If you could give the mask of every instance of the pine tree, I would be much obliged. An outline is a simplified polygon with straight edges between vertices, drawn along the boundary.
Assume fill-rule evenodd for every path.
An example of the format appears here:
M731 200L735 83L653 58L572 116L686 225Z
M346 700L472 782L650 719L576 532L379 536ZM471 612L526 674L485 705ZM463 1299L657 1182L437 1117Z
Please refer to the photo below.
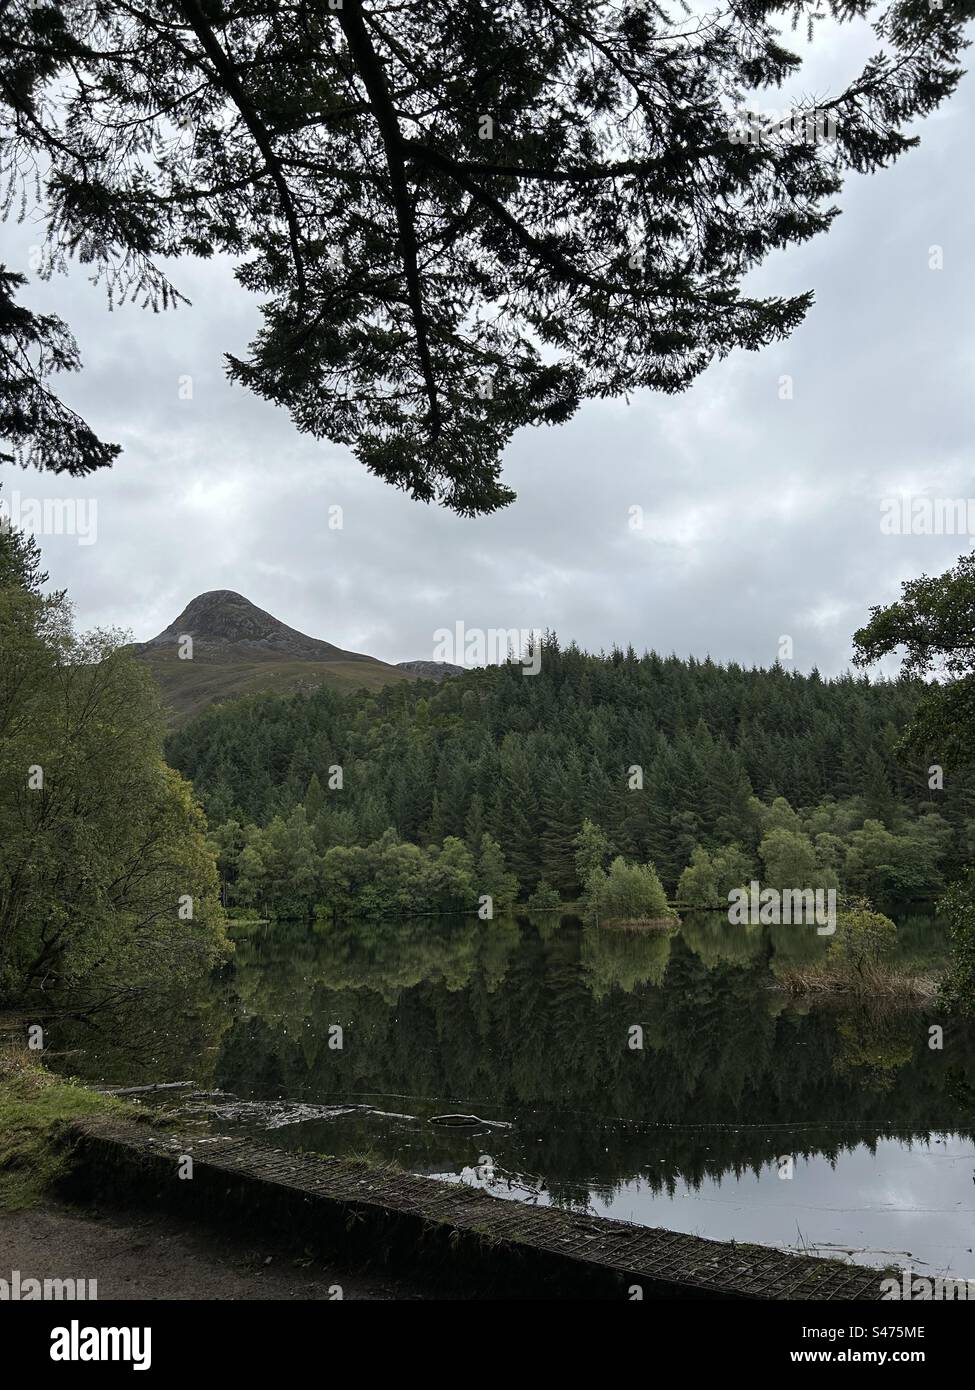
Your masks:
M804 319L812 294L751 296L745 277L768 254L829 230L844 174L882 169L915 143L914 123L954 92L969 8L900 0L875 15L871 0L830 0L825 10L838 25L871 17L881 53L816 105L799 99L790 118L771 124L759 115L765 93L796 82L802 60L783 46L779 24L801 12L788 0L724 9L718 21L691 28L660 5L472 5L462 0L368 8L359 0L329 6L250 4L115 5L80 1L0 6L0 98L6 135L1 165L8 209L42 182L46 274L77 254L118 301L131 298L158 311L182 299L162 268L184 256L236 258L241 286L262 295L263 324L246 358L229 358L231 377L288 409L300 430L352 447L367 469L421 501L439 500L463 515L496 510L514 496L500 480L500 454L519 427L568 420L583 399L624 396L637 389L684 390L716 357L782 340ZM112 462L116 446L103 444L48 389L50 370L78 365L64 326L18 309L9 272L0 301L5 370L0 380L0 432L40 466L81 474ZM588 671L579 680L580 701L592 700Z
M471 851L476 853L481 845L482 837L486 833L482 798L476 791L471 798L464 826L464 838Z
M312 773L304 798L304 807L309 823L314 824L325 806L326 798L320 782L316 773Z
M541 870L543 877L567 899L575 897L579 889L575 865L575 840L580 830L583 795L583 782L579 760L571 753L565 765L553 765L548 774L541 800L544 828L540 837Z
M502 744L500 762L501 781L499 799L502 822L498 837L504 849L505 858L523 889L532 889L540 876L537 848L539 824L539 805L535 787L536 768L529 758L523 740L517 735L507 735Z

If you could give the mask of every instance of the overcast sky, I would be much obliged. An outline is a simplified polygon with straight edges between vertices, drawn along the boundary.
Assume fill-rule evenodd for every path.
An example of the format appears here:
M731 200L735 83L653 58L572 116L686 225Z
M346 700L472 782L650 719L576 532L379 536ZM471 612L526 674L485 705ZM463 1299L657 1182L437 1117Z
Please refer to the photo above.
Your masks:
M505 474L519 499L501 514L470 521L413 501L367 475L347 450L298 435L285 413L224 380L222 352L243 353L259 322L256 300L234 283L229 265L189 263L174 276L193 307L158 316L133 306L108 314L103 291L88 284L83 269L30 289L28 303L60 313L76 333L86 368L59 388L102 437L124 445L114 468L78 481L0 466L4 497L74 497L97 500L97 542L80 546L75 537L41 537L51 581L70 590L80 626L122 626L142 641L162 629L201 591L232 588L304 632L389 661L431 657L437 628L548 628L595 651L617 644L765 665L776 660L781 636L792 636L796 667L834 673L848 667L851 635L873 604L894 599L904 577L941 571L972 543L967 535L890 535L881 530L882 500L896 494L975 499L972 462L975 252L975 199L972 195L973 77L949 104L921 126L922 144L885 173L849 179L840 200L844 211L829 234L767 262L750 287L785 295L813 288L817 299L804 324L784 346L715 363L684 396L586 405L568 426L522 431L507 450ZM38 232L28 222L0 227L0 259L24 272ZM852 39L819 45L814 76L853 73ZM329 506L343 507L343 529L328 529ZM931 247L943 247L943 270L929 269ZM192 377L193 400L179 399L180 377ZM780 399L780 378L792 377L794 399ZM643 529L630 525L633 507L643 508Z

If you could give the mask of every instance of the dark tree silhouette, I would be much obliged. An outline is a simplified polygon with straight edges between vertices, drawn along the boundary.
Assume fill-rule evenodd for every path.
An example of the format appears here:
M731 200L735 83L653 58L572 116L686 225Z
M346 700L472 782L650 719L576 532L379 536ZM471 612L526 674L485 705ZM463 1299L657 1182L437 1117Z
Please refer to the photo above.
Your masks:
M734 0L701 14L652 0L413 0L307 0L273 4L252 0L61 0L0 3L0 106L8 213L35 192L47 207L47 273L75 257L93 266L115 299L132 296L157 309L179 301L166 261L179 255L235 257L239 283L263 297L264 325L246 358L229 357L230 376L287 408L299 429L350 445L370 470L414 495L471 515L504 506L514 495L500 481L500 450L520 425L567 420L581 400L648 388L674 393L731 348L757 349L795 329L812 296L751 298L741 292L742 275L772 249L802 242L830 225L845 170L874 171L915 142L904 130L954 89L970 1L899 0L875 15L872 0ZM796 76L801 59L784 46L779 25L808 27L823 19L872 22L878 52L840 93L801 103L796 119L754 121L762 92ZM79 473L109 463L115 451L68 419L63 439L51 438L52 407L16 353L5 352L12 434L24 457Z
M56 372L79 369L80 360L75 342L65 324L55 316L35 314L15 300L15 292L27 283L24 276L0 267L0 462L31 463L51 471L84 474L111 463L120 451L119 446L100 442L88 425L56 396L47 381Z

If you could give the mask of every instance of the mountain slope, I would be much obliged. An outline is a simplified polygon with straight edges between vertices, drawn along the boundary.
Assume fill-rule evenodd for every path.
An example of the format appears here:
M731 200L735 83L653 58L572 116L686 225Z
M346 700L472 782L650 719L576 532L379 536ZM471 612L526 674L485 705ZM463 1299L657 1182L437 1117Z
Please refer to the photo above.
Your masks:
M450 676L462 673L466 668L457 664L445 662L428 660L412 660L397 663L397 668L425 680L431 680L438 683Z
M161 689L164 701L181 721L212 703L269 691L280 695L325 684L341 690L376 689L388 683L414 679L413 674L364 654L348 651L295 630L233 591L217 590L198 595L169 626L149 641L134 645L133 653L151 669Z

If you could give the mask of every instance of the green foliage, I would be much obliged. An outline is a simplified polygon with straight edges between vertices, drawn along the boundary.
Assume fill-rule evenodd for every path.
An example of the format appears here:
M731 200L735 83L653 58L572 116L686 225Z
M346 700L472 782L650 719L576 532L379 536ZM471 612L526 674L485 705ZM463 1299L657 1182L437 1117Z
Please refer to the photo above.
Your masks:
M363 907L365 894L375 876L374 868L375 854L370 854L367 849L357 846L334 846L323 857L322 874L323 899L336 916L343 918L352 915Z
M975 731L975 553L969 552L940 577L923 576L903 583L900 600L884 608L872 607L869 622L854 635L857 663L866 666L903 647L903 669L912 676L935 675L942 678L928 683L898 747L903 757L921 757L942 784L945 769L951 769L950 782L955 782L973 762ZM858 852L863 860L862 878L875 881L878 890L890 883L913 890L922 883L925 892L939 888L943 880L938 859L950 828L941 817L926 817L924 846L885 841L875 826ZM963 879L951 886L939 906L950 921L951 962L944 988L945 998L962 1013L975 1010L975 929L972 908L974 872L966 863ZM969 864L975 847L968 838L966 846Z
M231 819L209 830L208 843L216 863L222 886L222 894L225 906L229 906L234 900L234 891L239 872L240 857L247 843L247 835L243 826L236 820Z
M324 809L326 798L317 774L313 772L304 797L304 807L309 824L313 825Z
M76 637L63 594L42 598L16 582L0 587L0 961L0 997L19 999L33 989L112 989L155 984L209 964L224 947L216 869L205 839L205 821L186 781L161 760L162 722L153 683L125 650L117 634L99 632ZM0 531L0 555L14 553L23 544Z
M602 871L608 862L612 852L608 838L600 828L587 818L574 842L575 848L574 862L577 878L580 884L586 885L594 872Z
M526 906L529 913L557 911L561 906L561 896L558 890L544 880L540 880L533 891L528 897Z
M322 810L310 825L318 850L374 843L390 825L402 840L421 846L462 837L476 859L484 832L497 842L526 895L542 877L569 900L580 896L593 863L605 868L613 854L654 865L671 894L698 846L712 853L737 844L757 867L760 842L775 830L806 838L787 842L775 835L766 846L778 875L812 864L814 885L846 884L851 835L873 818L865 793L871 769L880 763L893 801L883 824L897 858L851 860L854 891L871 891L880 903L888 892L935 891L975 853L975 828L970 809L975 779L959 772L939 794L897 763L893 747L924 693L922 681L878 682L843 677L836 680L620 652L599 658L548 639L538 675L526 680L515 666L469 671L435 688L389 687L372 695L344 696L330 690L237 702L207 712L171 736L168 756L193 782L215 824L230 819L263 827L302 804L313 775L322 789ZM625 770L636 762L644 768L643 789L629 789ZM328 789L328 767L338 762L345 772L343 789ZM901 866L886 878L873 870L884 862Z
M461 912L475 906L480 895L476 876L474 859L464 842L456 837L446 837L441 848L430 846L422 880L422 891L429 910Z
M875 900L908 899L933 895L943 886L943 877L938 867L951 840L951 829L936 813L929 813L911 826L909 833L898 835L889 831L876 820L866 820L862 828L850 834L844 870L845 885Z
M668 904L666 894L652 864L636 864L627 862L622 856L616 856L606 872L595 867L587 880L585 898L587 918L597 922L651 921L676 916Z
M246 833L244 846L238 858L238 875L234 893L235 901L268 908L276 914L287 917L312 917L322 892L321 859L303 808L298 806L287 818L276 815L264 831L253 827Z
M786 120L774 128L758 117L764 94L797 77L802 60L782 46L781 26L808 13L788 0L724 9L719 22L693 27L660 5L493 6L446 0L365 9L360 0L334 5L115 5L81 1L0 7L0 88L7 206L32 207L39 185L50 269L77 254L111 295L163 310L182 298L159 267L183 257L230 257L242 287L260 296L263 324L246 359L229 358L231 376L289 411L299 430L350 446L370 471L421 500L440 500L461 514L494 511L514 496L500 481L500 455L514 431L529 424L565 422L583 400L686 388L716 358L780 341L802 321L812 294L750 296L745 275L774 250L802 244L831 227L844 174L879 170L916 142L913 125L955 90L969 7L831 0L823 11L837 24L872 21L876 56L820 100L840 117L830 140L796 139ZM45 389L30 347L41 336L45 368L75 365L74 348L57 322L45 332L30 319L7 350L2 421L44 467L82 472L113 456ZM797 122L815 121L818 108L799 103Z
M949 924L950 966L942 986L942 995L951 1009L964 1016L975 1017L975 869L970 869L963 878L950 887L938 904L938 911L947 918Z
M691 907L716 907L728 904L728 895L733 889L747 885L753 877L754 862L739 845L734 844L710 851L698 845L693 852L690 863L681 874L677 890L677 899L683 905Z
M769 806L754 797L749 800L749 821L763 835L757 847L763 867L759 878L764 886L778 888L840 888L887 904L928 897L939 891L944 882L941 865L950 859L956 838L946 818L930 810L912 819L902 805L896 806L896 832L868 817L866 796L839 802L831 800L797 813L785 798L777 796ZM738 846L710 851L698 845L680 879L678 898L691 906L713 906L725 900L728 889L744 884L751 878L751 860ZM723 877L716 870L733 848L737 850Z
M750 797L748 803L748 813L753 822L757 825L759 836L775 831L796 832L800 829L799 817L785 797L776 795L768 806L757 797Z
M320 851L308 826L303 807L297 807L288 818L277 817L263 830L253 826L244 831L236 881L231 891L234 902L258 909L265 907L278 918L310 920L323 909L339 918L404 916L419 913L465 913L477 910L482 897L491 896L493 917L510 909L518 896L517 878L507 870L501 846L487 832L482 835L476 859L464 841L448 835L439 846L422 847L402 841L392 828L366 846L335 844ZM214 842L219 845L239 839L239 827L231 823L214 831Z
M839 885L835 873L818 863L815 848L809 836L800 831L792 831L782 828L768 830L761 840L758 852L764 866L763 885L781 890L792 888L835 888Z
M971 638L975 627L975 552L962 555L954 567L938 577L923 576L903 583L901 600L884 608L872 607L869 622L854 634L855 662L865 667L902 648L904 671L912 676L936 675L947 676L947 683L932 682L927 688L901 743L903 753L930 756L941 766L963 767L971 763L975 737L975 650Z
M514 874L506 870L504 855L498 842L485 832L481 837L477 865L477 887L480 895L485 894L491 896L494 913L510 910L514 905L518 892L518 881Z
M838 915L835 934L829 944L830 961L843 972L864 985L868 984L871 975L889 959L896 947L897 931L895 923L883 914L872 910L867 900L861 898L842 910Z

